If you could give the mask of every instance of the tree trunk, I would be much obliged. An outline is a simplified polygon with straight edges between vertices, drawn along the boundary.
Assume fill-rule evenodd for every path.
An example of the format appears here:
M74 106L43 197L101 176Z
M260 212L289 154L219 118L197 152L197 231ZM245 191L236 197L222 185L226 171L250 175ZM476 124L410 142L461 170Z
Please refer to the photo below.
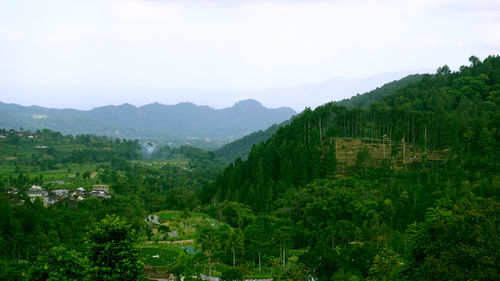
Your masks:
M283 269L285 269L286 261L286 249L287 248L283 247Z
M426 154L427 144L427 125L425 125L424 130L424 154Z
M212 266L209 258L208 262L209 266L209 276L213 275L211 273Z
M259 262L259 274L261 274L261 253L259 250L258 254Z
M383 157L385 160L386 156L385 143L385 139L384 135L382 140L383 150Z
M310 149L310 136L311 138L310 133L310 121L309 119L307 128L308 134L308 146Z
M405 166L406 162L406 156L405 151L406 153L405 148L405 141L404 136L402 140L403 152L403 166Z
M319 117L319 122L318 124L319 128L319 132L320 144L322 144L322 128L321 117Z

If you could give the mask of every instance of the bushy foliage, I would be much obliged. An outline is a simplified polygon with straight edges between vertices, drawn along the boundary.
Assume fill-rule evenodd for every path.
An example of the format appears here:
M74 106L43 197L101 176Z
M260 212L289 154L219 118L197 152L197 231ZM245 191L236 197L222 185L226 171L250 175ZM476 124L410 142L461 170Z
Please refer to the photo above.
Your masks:
M490 199L475 198L471 199L464 198L450 208L440 206L429 209L424 222L416 224L412 229L414 245L411 254L410 264L408 269L409 275L414 280L498 280L498 250L500 246L500 240L497 233L500 220L500 204Z
M65 281L88 280L89 268L89 260L80 253L74 250L65 248L64 246L57 246L50 249L45 253L39 256L33 265L30 267L27 279L31 281L46 281L44 280L53 281Z
M134 244L136 239L135 232L125 221L116 216L110 215L94 225L89 232L88 245L90 253L90 257L91 267L90 272L91 280L131 280L129 281L145 279L142 274L143 270L143 265L139 257L139 252L135 249Z

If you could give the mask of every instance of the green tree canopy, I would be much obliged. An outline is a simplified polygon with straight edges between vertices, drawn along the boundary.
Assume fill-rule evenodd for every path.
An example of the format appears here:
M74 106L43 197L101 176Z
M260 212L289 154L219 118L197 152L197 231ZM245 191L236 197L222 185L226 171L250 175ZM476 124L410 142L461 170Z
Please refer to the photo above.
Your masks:
M411 257L412 259L408 275L415 280L498 280L498 249L500 249L500 240L498 236L499 215L499 203L490 199L475 198L477 199L465 199L451 208L431 208L427 213L425 221L416 225L414 231L414 246Z
M60 281L85 280L89 269L89 260L80 253L62 246L58 246L51 249L38 257L37 261L30 267L28 274L27 280L34 281L38 280Z
M89 233L88 243L90 248L90 260L92 264L91 275L91 280L143 280L143 264L139 258L139 253L134 246L135 238L135 232L126 222L115 215L110 215L99 222L95 223Z

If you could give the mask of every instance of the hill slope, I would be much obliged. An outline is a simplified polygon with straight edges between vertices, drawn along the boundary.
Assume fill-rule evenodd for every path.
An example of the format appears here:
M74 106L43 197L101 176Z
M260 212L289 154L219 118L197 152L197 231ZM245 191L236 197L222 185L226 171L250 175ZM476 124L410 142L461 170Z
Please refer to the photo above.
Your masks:
M289 123L288 121L278 125L274 125L263 131L254 132L242 138L227 144L215 151L217 156L222 157L231 162L240 157L246 159L253 145L259 144L266 141L269 138L277 131L279 127L283 126ZM397 90L413 82L419 81L424 76L421 74L413 74L397 80L387 83L382 86L363 94L354 96L349 99L345 99L340 101L334 103L348 108L359 107L368 107L373 103L381 100L384 96L392 94Z
M309 274L321 280L461 280L472 279L495 280L497 276L494 261L499 242L494 229L498 225L500 156L500 56L493 56L481 61L474 57L470 57L471 65L461 67L459 72L452 72L445 66L439 69L435 75L424 75L420 81L411 83L367 108L356 107L349 110L332 102L300 114L287 125L278 129L266 142L253 147L246 161L238 159L200 193L200 199L213 207L235 201L247 205L263 220L272 220L273 216L286 220L286 232L278 226L273 229L281 234L279 247L307 248L298 260L304 265L302 276ZM267 254L276 257L281 255L270 250Z
M287 121L277 125L273 125L265 130L261 130L250 134L240 139L236 140L221 147L214 151L217 157L221 157L231 162L232 162L238 158L246 159L253 146L260 143L264 142L269 138L277 131L279 127L284 126Z
M315 179L336 175L337 169L335 138L366 138L376 141L384 137L392 142L392 149L402 148L402 140L408 145L412 145L413 151L407 151L408 155L419 147L425 150L452 150L462 156L465 151L468 155L473 152L488 158L493 157L499 150L487 151L490 144L498 146L497 142L500 120L498 108L500 85L500 57L489 57L483 63L477 62L470 67L462 67L460 72L450 73L447 68L441 69L434 75L424 75L422 79L403 88L364 109L356 108L349 110L334 103L329 103L313 110L306 110L294 118L291 123L281 128L265 143L253 148L247 160L228 167L223 176L232 177L238 173L237 181L230 181L235 185L227 186L228 180L214 183L211 188L221 189L211 194L250 204L262 204L263 200L255 200L249 192L249 186L253 183L255 190L264 189L254 195L265 195L273 184L281 181L296 186L305 184ZM242 190L238 194L239 198L231 198L231 190L238 187ZM386 158L402 155L403 151L389 151ZM498 169L498 165L493 165L487 170ZM410 162L406 158L405 165Z
M348 99L344 99L335 103L338 105L344 106L348 108L359 107L367 107L374 103L374 102L379 101L385 96L392 94L397 90L413 82L421 80L425 76L422 74L413 74L405 77L404 78L387 83L382 86L370 91L363 94L358 94Z

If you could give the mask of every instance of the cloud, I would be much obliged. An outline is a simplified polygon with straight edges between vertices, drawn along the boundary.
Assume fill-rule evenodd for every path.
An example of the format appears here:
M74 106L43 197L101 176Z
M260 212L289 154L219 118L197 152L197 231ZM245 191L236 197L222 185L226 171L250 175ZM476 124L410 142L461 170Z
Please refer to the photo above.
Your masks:
M22 33L18 32L9 32L5 33L0 33L0 40L5 41L11 42L14 41L22 40L24 37Z
M160 21L171 20L179 17L182 13L182 5L176 2L150 1L140 1L136 0L132 1L121 2L114 7L112 11L112 17L117 19L124 20Z
M72 31L68 31L66 32L51 33L39 37L41 42L45 44L55 44L57 45L75 41L83 39L86 35L85 33L81 32Z
M500 23L494 23L492 24L486 24L480 27L478 33L480 38L483 43L492 47L500 48Z
M103 0L72 1L62 0L40 1L26 0L0 2L0 85L33 85L26 93L40 93L39 86L46 85L45 92L50 93L51 89L64 86L64 95L86 85L86 93L105 87L116 94L117 103L145 99L146 92L153 93L148 102L164 97L164 102L178 102L174 98L192 88L201 89L190 91L189 100L196 102L217 98L217 93L225 89L228 93L221 101L236 91L293 86L308 82L323 81L335 76L348 77L360 77L403 69L436 68L440 65L461 66L471 54L481 57L500 52L500 2L496 0L250 0ZM205 90L215 94L202 96ZM119 96L128 90L130 96ZM277 104L286 100L276 99Z

